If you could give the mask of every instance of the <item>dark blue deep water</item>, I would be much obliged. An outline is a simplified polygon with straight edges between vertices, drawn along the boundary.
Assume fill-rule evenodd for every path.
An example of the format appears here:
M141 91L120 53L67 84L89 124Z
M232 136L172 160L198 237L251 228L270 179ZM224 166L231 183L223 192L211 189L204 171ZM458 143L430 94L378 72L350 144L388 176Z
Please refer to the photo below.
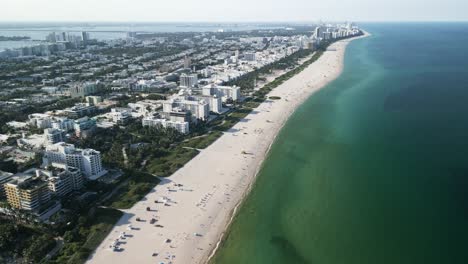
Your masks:
M375 24L361 25L373 35L369 38L353 41L347 48L344 73L335 81L314 95L298 109L281 132L268 157L254 187L230 229L228 237L213 262L218 263L239 263L394 264L468 263L468 23L423 23L419 24Z

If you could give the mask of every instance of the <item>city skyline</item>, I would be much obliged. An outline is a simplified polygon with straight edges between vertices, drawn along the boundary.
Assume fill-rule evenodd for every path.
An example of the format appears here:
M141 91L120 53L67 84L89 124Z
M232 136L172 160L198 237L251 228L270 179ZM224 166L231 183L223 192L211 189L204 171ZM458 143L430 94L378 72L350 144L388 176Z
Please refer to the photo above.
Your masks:
M2 5L2 9L7 11L0 17L0 22L17 22L21 21L48 22L68 21L79 22L234 22L240 21L245 22L299 22L324 20L332 21L468 21L468 14L462 11L468 8L468 3L457 0L443 1L439 0L425 1L418 0L408 3L402 0L375 3L374 1L364 0L353 1L349 0L321 2L317 1L294 0L285 2L276 0L271 1L261 0L253 2L245 0L236 1L236 4L223 3L213 0L194 1L181 0L159 3L147 0L135 0L131 2L124 0L111 1L103 0L98 2L87 0L82 1L70 0L65 1L51 0L34 1L30 0L7 0Z

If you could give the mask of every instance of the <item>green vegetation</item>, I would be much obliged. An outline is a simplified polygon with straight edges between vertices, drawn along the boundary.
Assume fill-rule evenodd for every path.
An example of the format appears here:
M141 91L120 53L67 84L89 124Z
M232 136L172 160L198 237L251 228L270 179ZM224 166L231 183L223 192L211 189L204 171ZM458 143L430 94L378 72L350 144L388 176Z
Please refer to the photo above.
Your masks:
M169 129L150 127L143 127L140 120L138 119L133 121L124 128L118 126L108 129L97 131L96 135L88 139L75 142L78 146L92 148L101 151L103 153L103 160L109 167L131 168L144 171L144 166L149 160L161 158L168 156L171 148L184 140L184 135L174 129L168 128ZM124 149L126 153L127 160L124 159Z
M131 170L127 170L125 173L128 179L121 185L116 189L117 193L112 196L112 198L105 202L105 205L115 208L122 209L127 209L131 208L134 204L141 200L145 195L157 185L161 181L156 177L149 174Z
M74 228L65 232L64 237L65 244L59 255L52 260L48 261L47 264L81 264L85 262L89 256L105 238L122 215L122 212L114 209L106 208L97 208L89 213L88 217L79 217L79 218Z
M37 263L54 247L56 243L52 235L40 228L19 224L15 221L0 219L0 263L6 262L17 262L15 260L23 258L25 263Z
M223 133L219 131L212 131L214 132L209 132L205 135L195 137L185 141L182 145L182 146L191 148L200 149L204 149L206 148L214 142L220 137L221 137Z
M0 111L0 133L6 133L10 130L6 124L7 123L14 120L18 121L22 121L26 120L29 114L46 112L47 111L52 111L62 109L73 106L76 103L82 100L79 98L69 98L65 99L62 99L47 103L31 105L24 108L14 109L7 111Z
M254 86L255 80L261 80L263 75L269 74L274 70L284 70L290 68L296 67L298 65L298 61L312 54L314 52L308 49L304 49L296 52L291 55L281 59L278 61L268 65L249 73L244 75L241 77L231 81L227 82L226 85L235 85L240 87L244 90L251 91L255 88Z
M228 114L222 116L216 120L211 123L210 125L214 131L226 131L230 129L237 123L248 115L253 109L248 107L239 107Z
M146 167L146 171L153 174L163 177L168 177L182 167L199 153L197 150L191 149L187 149L180 147L176 147L168 152L169 154L165 156L158 159L153 159L149 161Z
M166 100L166 96L158 94L150 94L146 97L145 98L145 99L152 100Z
M267 94L274 89L297 74L301 72L305 69L311 64L320 58L320 57L323 53L323 50L317 50L311 58L299 66L292 70L278 77L274 80L271 82L267 84L259 90L254 93L254 96L261 99L265 99Z

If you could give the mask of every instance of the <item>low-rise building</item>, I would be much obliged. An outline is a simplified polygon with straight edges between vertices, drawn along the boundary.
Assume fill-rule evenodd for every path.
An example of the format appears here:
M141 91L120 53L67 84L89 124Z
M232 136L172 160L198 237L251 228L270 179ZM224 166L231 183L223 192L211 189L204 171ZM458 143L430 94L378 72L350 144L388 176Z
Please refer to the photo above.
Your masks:
M190 122L191 120L191 116L190 112L186 111L183 111L179 109L173 109L176 111L170 112L164 112L160 113L161 117L168 120L172 121L181 122Z
M256 59L256 54L252 52L247 52L243 54L243 57L245 61L255 61Z
M97 110L96 106L83 103L78 103L74 106L72 107L64 110L64 112L67 116L68 117L72 119L81 118L81 117L93 115Z
M28 116L29 122L29 124L36 127L40 129L50 128L52 125L52 121L51 116L47 114L36 113Z
M69 119L64 117L54 117L54 119L52 123L52 128L56 129L60 129L65 131L68 132L73 130L74 128L74 120Z
M66 138L66 136L65 138L66 133L65 131L61 129L48 128L44 130L44 132L45 140L47 144L54 144L60 142L64 142Z
M156 100L150 100L146 99L146 100L139 101L135 103L129 103L128 106L132 110L141 114L145 114L149 112L153 112L162 107L162 101Z
M87 138L91 136L92 136L95 131L96 127L96 121L87 117L84 117L79 119L75 120L74 128L75 132L75 135L80 138Z
M132 113L131 109L125 108L112 108L111 111L110 115L114 124L120 125L124 125L128 123L132 117Z
M189 132L189 123L187 122L178 121L174 121L152 117L145 117L142 121L143 126L158 127L169 128L173 128L175 129L179 132L183 134L188 134Z
M86 103L90 104L88 105L92 105L94 106L102 102L103 102L103 100L101 96L86 96Z

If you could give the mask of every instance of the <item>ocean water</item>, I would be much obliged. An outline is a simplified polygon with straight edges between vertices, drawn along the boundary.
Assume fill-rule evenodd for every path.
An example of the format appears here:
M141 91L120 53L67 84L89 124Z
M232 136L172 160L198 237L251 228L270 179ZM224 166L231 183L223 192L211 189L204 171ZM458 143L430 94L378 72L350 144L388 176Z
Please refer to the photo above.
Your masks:
M348 46L343 74L335 81L307 100L288 121L274 144L252 191L241 208L230 229L226 240L212 262L221 264L264 263L366 264L468 263L468 49L468 23L414 23L410 24L368 24L363 27L374 35L368 38L354 41Z

